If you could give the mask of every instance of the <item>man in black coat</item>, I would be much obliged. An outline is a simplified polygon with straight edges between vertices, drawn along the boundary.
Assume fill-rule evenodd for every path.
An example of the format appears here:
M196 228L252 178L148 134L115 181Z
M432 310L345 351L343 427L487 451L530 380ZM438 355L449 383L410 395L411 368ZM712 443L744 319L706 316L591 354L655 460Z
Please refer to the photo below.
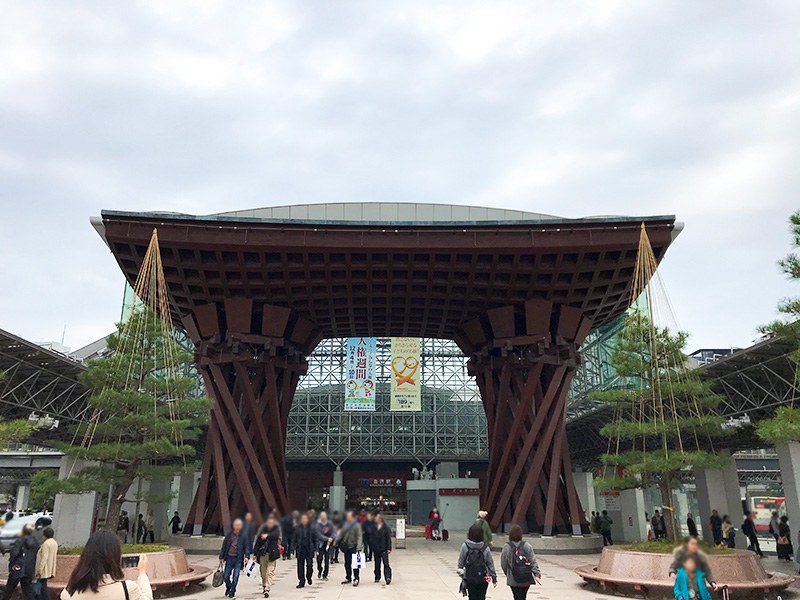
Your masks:
M372 560L373 556L373 550L371 544L371 539L373 534L376 529L376 524L374 516L372 513L367 513L364 520L361 524L362 528L362 538L364 547L365 561L368 562Z
M392 570L389 563L389 555L392 550L392 535L391 528L384 521L382 514L378 513L374 518L375 528L371 536L371 544L374 560L375 583L379 583L381 579L381 567L383 564L383 573L387 585L391 584L392 576Z
M748 538L749 544L748 548L754 552L760 557L764 556L761 550L754 522L749 512L744 512L744 521L742 525L742 533Z
M303 588L307 581L310 586L312 583L313 567L313 558L315 553L317 536L315 527L311 523L308 514L304 513L300 516L299 522L294 529L293 545L295 554L297 559L297 574L299 582L297 588Z
M10 600L15 589L19 585L26 600L34 600L35 596L32 584L32 580L35 574L36 559L39 548L39 544L33 535L34 529L34 524L25 524L22 529L22 534L13 541L9 553L9 576L2 600Z

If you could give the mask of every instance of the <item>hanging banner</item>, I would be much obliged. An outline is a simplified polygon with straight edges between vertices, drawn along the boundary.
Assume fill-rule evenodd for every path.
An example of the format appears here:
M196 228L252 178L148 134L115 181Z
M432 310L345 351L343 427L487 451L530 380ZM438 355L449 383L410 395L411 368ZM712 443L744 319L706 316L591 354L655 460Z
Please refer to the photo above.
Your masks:
M391 411L421 411L421 380L420 357L420 342L418 338L400 337L391 337Z
M376 337L352 337L347 339L345 398L345 411L376 411L375 397Z

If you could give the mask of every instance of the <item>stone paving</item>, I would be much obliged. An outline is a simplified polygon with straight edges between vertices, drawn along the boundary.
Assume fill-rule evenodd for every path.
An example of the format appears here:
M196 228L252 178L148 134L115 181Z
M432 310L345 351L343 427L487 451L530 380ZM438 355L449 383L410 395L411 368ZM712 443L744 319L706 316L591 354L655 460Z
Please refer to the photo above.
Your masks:
M391 585L375 584L371 562L363 572L360 587L345 586L340 583L344 578L343 564L332 565L328 582L314 580L313 585L297 590L296 561L281 561L278 566L277 577L270 599L309 600L460 600L459 579L454 571L461 543L460 538L445 542L434 542L411 537L405 549L397 549L390 555L394 576ZM616 597L599 589L587 588L572 571L576 566L597 562L597 555L573 555L565 556L543 555L538 557L543 576L543 585L531 589L528 598L539 600L573 599L582 600L598 599L605 600ZM241 600L257 600L263 597L260 592L260 579L241 577L236 597ZM201 600L224 599L224 588L211 588L210 581L202 588L194 587L183 597ZM501 572L498 578L497 588L489 588L487 600L511 600L512 596ZM795 563L784 563L768 557L765 566L768 571L779 571L796 574L797 570ZM214 567L218 561L210 556L189 556L190 562ZM783 599L800 600L800 585L795 583L792 589L781 595ZM499 572L499 553L494 552L495 562Z

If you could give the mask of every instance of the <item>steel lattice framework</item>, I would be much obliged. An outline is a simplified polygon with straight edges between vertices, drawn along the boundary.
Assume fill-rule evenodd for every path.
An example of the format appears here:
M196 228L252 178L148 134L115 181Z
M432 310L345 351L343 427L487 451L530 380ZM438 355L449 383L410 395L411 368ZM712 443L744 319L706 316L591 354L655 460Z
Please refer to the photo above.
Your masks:
M475 381L467 372L466 359L456 344L448 340L421 338L422 412L389 412L390 364L390 338L378 338L376 374L377 382L376 412L363 412L344 411L345 352L346 339L334 338L323 341L308 358L308 372L300 381L289 416L287 444L287 458L341 461L348 458L413 459L426 463L433 459L455 459L480 460L488 457L485 411Z
M82 364L65 356L42 347L0 329L0 371L6 371L5 380L0 381L0 416L7 418L28 418L33 414L50 417L59 421L72 422L83 420L86 416L86 402L89 392L79 381L78 376L85 368Z

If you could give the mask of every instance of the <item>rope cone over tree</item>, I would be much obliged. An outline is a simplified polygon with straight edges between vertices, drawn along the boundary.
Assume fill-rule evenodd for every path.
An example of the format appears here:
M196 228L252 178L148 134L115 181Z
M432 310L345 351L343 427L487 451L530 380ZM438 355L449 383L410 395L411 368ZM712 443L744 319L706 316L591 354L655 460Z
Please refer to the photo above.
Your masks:
M194 441L199 437L211 406L209 398L193 398L194 380L180 375L181 368L191 360L191 355L180 348L175 339L156 231L155 229L134 288L136 296L125 320L117 326L118 332L107 339L111 355L91 362L81 380L93 391L87 403L93 412L89 422L76 426L71 443L59 448L66 454L86 462L82 468L74 468L67 478L59 483L59 491L75 493L111 491L105 528L115 532L123 502L166 502L168 497L143 496L137 488L134 499L127 496L134 481L171 478L175 474L196 472Z
M709 384L702 381L687 368L688 358L684 351L689 334L670 328L672 313L656 268L657 264L643 223L631 297L632 302L622 330L617 334L610 360L621 380L618 388L592 394L593 399L614 405L614 419L600 430L609 440L608 452L602 456L604 477L595 480L595 485L601 489L623 490L657 485L660 491L667 536L672 541L678 540L672 493L682 473L698 468L721 468L730 458L714 453L714 439L734 433L724 426L724 418L713 414L721 399L710 391Z

